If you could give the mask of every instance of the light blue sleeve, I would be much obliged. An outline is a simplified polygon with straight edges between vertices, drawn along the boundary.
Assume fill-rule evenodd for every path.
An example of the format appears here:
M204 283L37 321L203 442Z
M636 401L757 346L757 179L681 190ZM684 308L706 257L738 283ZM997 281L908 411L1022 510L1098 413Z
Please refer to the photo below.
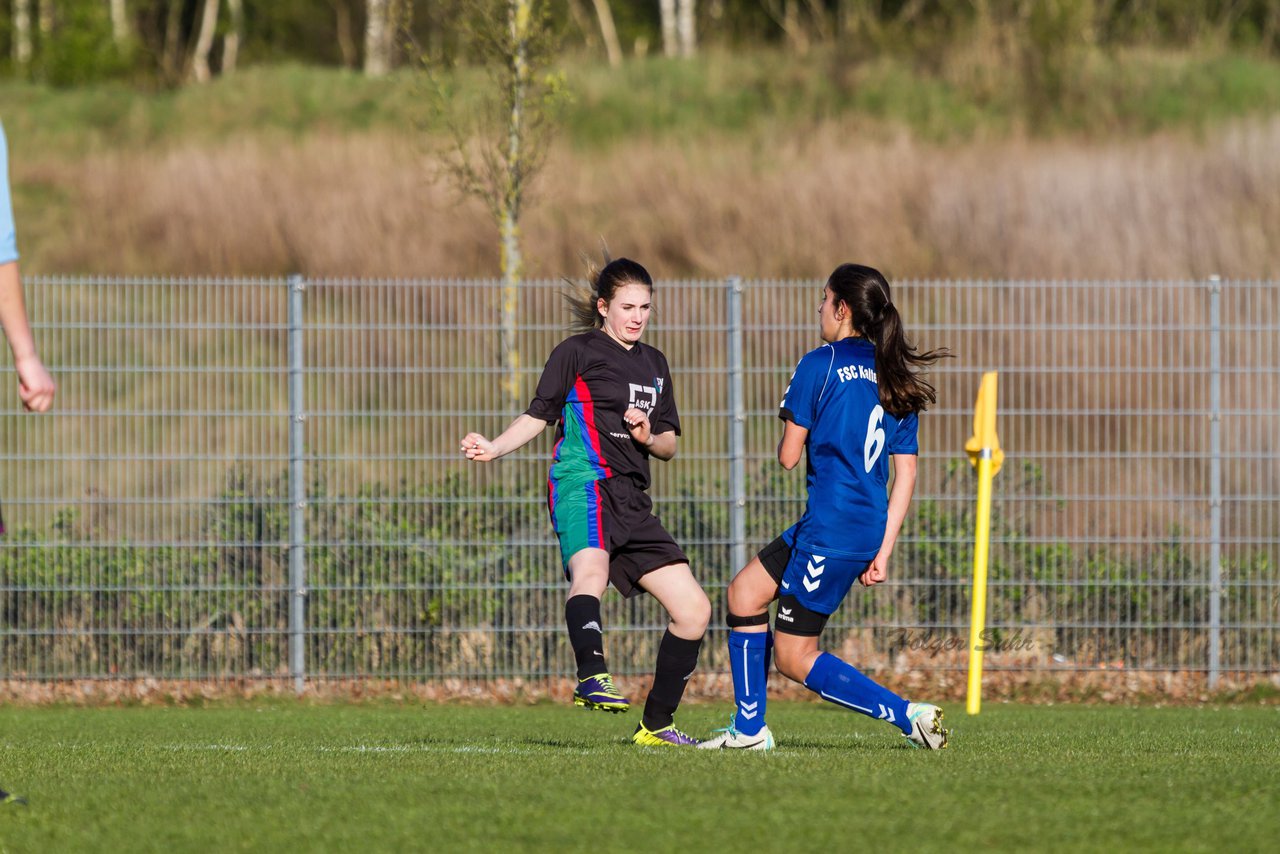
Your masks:
M8 165L8 154L7 143L2 125L0 125L0 264L16 261L18 257L15 229L10 192Z

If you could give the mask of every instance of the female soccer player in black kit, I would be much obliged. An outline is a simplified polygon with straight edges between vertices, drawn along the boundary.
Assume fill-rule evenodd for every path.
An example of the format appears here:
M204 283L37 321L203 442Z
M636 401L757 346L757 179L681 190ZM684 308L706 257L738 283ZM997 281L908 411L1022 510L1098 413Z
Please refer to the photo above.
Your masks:
M613 683L604 657L600 597L610 582L627 598L647 591L665 607L671 619L659 646L653 685L632 741L642 745L690 746L699 743L676 728L672 720L696 661L710 615L710 602L690 570L687 557L651 511L649 458L673 459L680 427L669 367L663 353L640 341L651 315L653 283L639 263L620 257L593 275L591 293L569 298L577 328L585 330L562 341L549 356L530 407L493 441L474 431L461 440L461 450L470 461L487 462L513 452L538 436L549 423L558 427L548 482L548 505L570 587L564 615L578 666L574 703L587 708L624 713L630 704Z

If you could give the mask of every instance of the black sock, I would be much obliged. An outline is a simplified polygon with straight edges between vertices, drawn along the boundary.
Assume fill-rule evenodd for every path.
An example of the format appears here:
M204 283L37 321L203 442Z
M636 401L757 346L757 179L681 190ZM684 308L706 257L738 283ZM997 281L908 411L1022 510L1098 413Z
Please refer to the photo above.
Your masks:
M579 680L607 672L607 663L603 653L603 641L601 623L601 606L599 598L587 595L576 595L568 599L565 608L565 616L571 645L575 655Z
M677 637L667 629L660 642L653 685L646 701L643 717L644 726L652 732L672 724L674 714L681 701L688 679L695 670L702 640L688 640Z

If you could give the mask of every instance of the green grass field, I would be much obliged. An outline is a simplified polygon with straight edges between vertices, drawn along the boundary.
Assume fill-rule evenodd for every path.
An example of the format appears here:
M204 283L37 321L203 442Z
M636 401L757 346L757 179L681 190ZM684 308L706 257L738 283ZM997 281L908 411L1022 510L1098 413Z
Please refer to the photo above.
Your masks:
M626 741L638 715L612 716L562 706L484 707L401 705L307 705L272 700L195 708L7 708L0 711L0 785L29 795L30 807L0 807L0 852L228 850L710 850L1253 850L1270 849L1280 828L1279 710L1275 707L1126 708L989 706L975 719L952 707L953 747L937 754L909 748L891 727L824 705L775 702L769 714L781 747L769 755L635 748ZM727 704L687 706L679 720L687 730L705 734L729 713Z

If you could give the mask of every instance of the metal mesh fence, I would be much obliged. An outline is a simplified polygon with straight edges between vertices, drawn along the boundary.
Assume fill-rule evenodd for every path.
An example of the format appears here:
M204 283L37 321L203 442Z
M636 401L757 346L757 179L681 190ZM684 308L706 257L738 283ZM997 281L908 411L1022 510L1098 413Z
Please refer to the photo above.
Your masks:
M573 660L561 627L564 586L544 504L551 431L514 455L490 466L463 462L456 441L470 429L496 436L516 413L502 398L498 283L486 281L133 280L44 277L25 284L38 343L60 386L54 414L22 415L12 395L0 415L0 475L8 533L0 546L0 669L12 679L173 677L199 679L451 678L534 677L570 673ZM1280 582L1276 577L1280 443L1280 290L1271 282L910 282L894 286L911 339L926 349L946 345L956 354L931 372L940 403L921 418L920 479L886 585L850 594L823 641L861 660L917 653L915 667L961 668L956 648L967 634L976 480L962 450L981 373L1000 370L999 428L1007 459L995 482L987 670L1181 670L1220 673L1274 671L1280 658ZM690 556L723 625L722 590L744 559L797 518L803 507L804 471L783 472L774 459L778 402L797 358L815 345L821 282L725 281L659 282L648 340L669 357L684 430L676 460L654 464L656 510ZM518 346L520 394L530 397L547 353L567 332L560 282L529 282L520 290ZM610 659L621 673L648 671L665 618L649 597L623 601L610 592L605 601ZM704 667L724 669L720 628L705 647Z

